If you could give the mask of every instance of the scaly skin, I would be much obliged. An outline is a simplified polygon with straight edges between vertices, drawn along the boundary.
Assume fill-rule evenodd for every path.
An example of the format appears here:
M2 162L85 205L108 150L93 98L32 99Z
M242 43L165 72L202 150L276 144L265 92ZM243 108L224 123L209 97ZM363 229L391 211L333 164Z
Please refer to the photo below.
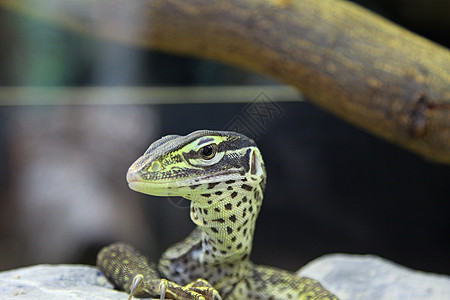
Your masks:
M249 260L256 220L262 203L266 174L262 157L254 141L240 134L232 132L202 130L194 132L186 136L166 136L155 142L148 149L128 170L127 180L131 189L147 194L161 196L181 196L191 201L190 217L198 227L183 241L169 248L163 255L157 268L136 250L128 245L117 243L102 249L98 256L97 265L107 278L119 288L129 292L131 296L149 296L174 299L324 299L339 299L313 279L298 276L293 273L270 267L255 265Z

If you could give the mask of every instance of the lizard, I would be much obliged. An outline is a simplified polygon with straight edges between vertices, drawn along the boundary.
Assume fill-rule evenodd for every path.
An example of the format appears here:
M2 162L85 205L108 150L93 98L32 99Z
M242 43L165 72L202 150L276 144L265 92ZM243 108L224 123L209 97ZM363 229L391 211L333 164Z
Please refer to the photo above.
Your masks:
M133 190L156 196L180 196L190 201L190 217L197 227L186 239L170 247L162 254L158 267L132 246L121 242L104 247L97 256L97 266L101 271L116 287L129 293L129 298L149 296L165 299L209 300L232 299L304 299L337 300L338 298L314 279L299 276L294 273L276 268L254 264L249 258L251 252L256 220L261 207L266 181L266 172L261 153L253 140L241 134L227 131L198 130L185 136L171 135L165 136L151 144L144 154L131 165L126 176L129 187Z

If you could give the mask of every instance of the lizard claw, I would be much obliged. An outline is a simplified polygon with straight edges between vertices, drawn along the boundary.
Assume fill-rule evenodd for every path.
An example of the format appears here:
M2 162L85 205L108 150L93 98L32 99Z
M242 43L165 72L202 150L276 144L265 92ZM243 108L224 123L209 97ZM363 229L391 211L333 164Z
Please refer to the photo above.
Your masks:
M144 278L142 274L137 274L133 279L128 300L131 300L136 293L137 292L143 289L143 284Z
M164 300L165 299L165 295L168 287L168 283L167 280L163 280L165 279L161 280L160 287L159 285L160 291L160 300Z

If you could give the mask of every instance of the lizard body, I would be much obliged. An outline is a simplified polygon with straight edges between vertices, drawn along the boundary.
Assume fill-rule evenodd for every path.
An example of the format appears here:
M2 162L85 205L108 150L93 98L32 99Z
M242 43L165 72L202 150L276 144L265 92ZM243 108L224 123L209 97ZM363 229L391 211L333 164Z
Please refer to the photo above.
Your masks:
M190 216L197 227L185 240L170 247L162 256L157 268L131 246L119 243L104 248L98 255L97 265L107 278L119 288L130 292L130 297L147 295L179 299L331 299L338 299L315 280L274 268L254 265L249 259L251 251L255 224L262 202L266 179L264 163L260 152L253 140L234 132L200 130L185 136L166 136L153 143L144 154L128 169L127 180L131 189L148 194L160 196L181 196L191 201Z

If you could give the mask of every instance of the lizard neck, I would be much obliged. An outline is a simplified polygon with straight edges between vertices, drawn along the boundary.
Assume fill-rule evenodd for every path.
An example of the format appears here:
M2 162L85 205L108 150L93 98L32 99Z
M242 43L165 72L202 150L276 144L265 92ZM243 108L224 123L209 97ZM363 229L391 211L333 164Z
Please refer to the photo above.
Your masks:
M211 264L229 263L246 260L248 259L251 252L256 220L262 203L263 195L263 186L260 184L250 184L246 178L235 180L231 180L224 182L220 182L215 184L213 191L189 197L191 204L191 211L190 215L192 220L202 231L202 247L201 252L198 258L200 262Z

